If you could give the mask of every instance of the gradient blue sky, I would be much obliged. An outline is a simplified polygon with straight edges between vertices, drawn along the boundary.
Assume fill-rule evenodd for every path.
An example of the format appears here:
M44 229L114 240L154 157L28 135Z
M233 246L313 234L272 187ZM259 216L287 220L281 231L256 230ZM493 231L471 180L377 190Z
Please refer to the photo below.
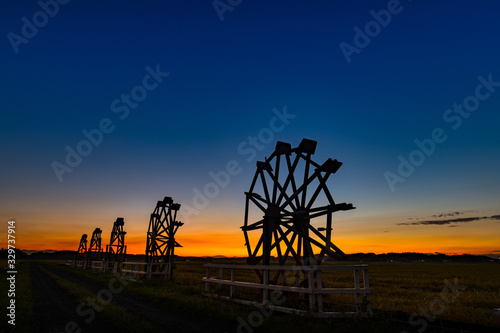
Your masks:
M124 217L128 241L138 254L144 246L149 216L157 201L167 194L184 207L193 206L194 191L212 181L208 173L223 170L231 159L237 161L242 171L198 214L185 217L186 225L178 232L179 254L229 254L244 252L242 231L244 198L255 170L255 162L271 154L277 139L297 146L303 137L318 141L315 159L320 163L332 156L345 164L332 179L331 186L336 201L353 203L358 209L336 214L334 242L346 252L375 252L404 251L500 254L499 201L500 87L479 103L479 107L455 129L442 118L446 111L475 93L479 76L500 82L499 5L496 1L401 1L390 22L347 62L339 44L354 44L356 26L363 30L374 19L370 12L388 9L388 1L243 1L220 19L212 1L72 1L59 7L59 11L15 52L8 33L22 34L23 16L33 23L33 16L42 9L36 1L2 2L0 8L2 95L0 121L0 221L17 219L19 247L27 249L76 249L80 236L100 226L106 242L116 216ZM84 137L81 131L95 129L103 118L111 119L114 128L81 164L59 182L51 165L55 161L64 163L67 145L75 148ZM392 192L383 174L387 171L397 173L400 155L407 158L417 147L413 141L428 139L435 128L441 128L448 138ZM148 66L170 73L123 121L112 111L111 103L142 83ZM251 161L237 147L269 126L275 110L296 115ZM408 221L448 220L440 224L399 225ZM455 219L487 217L464 222ZM0 232L4 244L6 225Z

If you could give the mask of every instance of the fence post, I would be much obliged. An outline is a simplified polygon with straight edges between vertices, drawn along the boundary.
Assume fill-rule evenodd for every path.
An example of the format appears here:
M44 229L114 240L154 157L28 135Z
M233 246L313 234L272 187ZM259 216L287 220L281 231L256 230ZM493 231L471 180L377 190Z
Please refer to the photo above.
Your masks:
M322 278L321 274L322 272L320 268L318 268L316 272L317 276L317 288L321 293L322 287ZM323 303L322 294L320 293L317 294L318 304L318 312L321 313L323 312Z
M231 282L234 283L235 279L235 269L233 268L231 268ZM230 289L230 298L232 298L234 290L234 286L235 285L231 284Z
M370 288L369 286L368 267L364 267L363 272L363 285L365 290ZM370 316L371 314L372 316L371 304L371 300L370 293L366 293L368 294L365 294L366 306L366 310Z
M206 279L207 281L205 283L205 291L208 295L209 291L210 288L209 287L210 282L207 280L210 280L210 267L208 266L206 266Z
M313 293L314 285L314 273L313 268L314 267L310 266L308 268L307 266L308 272L308 285L309 301L309 305L311 313L313 313L315 309L315 297Z
M360 290L359 270L359 269L355 268L357 269L354 269L355 289L356 308L356 312L357 310L358 314L361 310L361 296L359 292Z
M170 263L166 263L165 265L164 274L164 280L170 279L170 271L171 273L170 267ZM167 275L168 273L168 277Z

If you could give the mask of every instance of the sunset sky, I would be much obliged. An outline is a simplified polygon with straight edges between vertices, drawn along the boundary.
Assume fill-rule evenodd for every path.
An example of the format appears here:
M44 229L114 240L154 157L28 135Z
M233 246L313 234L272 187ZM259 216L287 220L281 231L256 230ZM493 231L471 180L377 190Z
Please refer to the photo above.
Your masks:
M321 164L330 156L344 164L328 183L335 201L352 203L357 209L334 214L333 243L346 253L427 252L489 254L500 256L500 46L498 42L500 6L496 1L331 1L70 1L64 5L54 0L34 1L4 1L0 4L1 58L0 156L0 247L6 247L7 221L16 220L16 247L28 250L76 250L82 234L101 228L105 247L116 217L124 217L128 253L144 254L149 217L158 201L168 195L181 205L179 219L185 223L177 232L178 255L245 255L243 226L245 198L258 162L271 155L278 140L297 146L304 137L319 142L313 159ZM218 186L212 198L201 198L213 176L232 170L229 181Z

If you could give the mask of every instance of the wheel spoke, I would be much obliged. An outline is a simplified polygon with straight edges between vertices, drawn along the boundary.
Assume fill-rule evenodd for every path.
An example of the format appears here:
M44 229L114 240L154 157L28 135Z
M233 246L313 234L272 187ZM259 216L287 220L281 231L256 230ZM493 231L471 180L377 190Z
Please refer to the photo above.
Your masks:
M322 187L326 196L328 200L331 205L334 205L335 203L326 184L326 180L327 180L330 174L326 174L328 175L324 178L320 175L322 174L318 172L318 178L320 182L320 187Z
M260 204L257 200L259 199L254 197L255 196L250 196L249 199L258 207L265 213L267 209Z
M281 239L279 237L278 239L278 234L276 230L274 230L273 235L274 233L275 243L271 248L271 249L275 246L277 251L278 259L278 260L281 266L282 263L282 255L280 243Z
M287 250L285 252L285 256L284 254L285 259L287 258L289 253L292 253L292 255L297 262L300 262L300 255L295 251L293 247L293 243L297 235L298 234L293 233L291 240L289 241L287 237L290 232L292 232L291 228L285 232L280 228L277 228L278 232L280 233L281 237L287 246Z
M256 246L252 255L254 257L256 257L261 246L263 242L263 237L264 235L262 234Z
M330 205L326 205L328 206L324 206L313 209L312 208L309 212L314 214L310 214L309 218L312 219L329 213L332 209Z
M327 175L323 178L321 175L321 173L318 173L318 178L320 182L320 184L317 188L313 194L306 207L306 209L310 209L314 203L322 189L325 190L326 186L326 182L330 174L325 174ZM330 204L332 204L333 198L331 202L330 200ZM330 197L331 199L331 194Z
M289 182L292 186L293 193L297 193L297 189L295 180L294 173L299 161L299 156L296 156L292 166L289 155L286 155L287 167L288 165L289 174L287 178L283 187L283 191L280 196L278 200L278 205L280 205L282 200L284 196L285 198L287 187L288 189ZM298 207L300 203L299 202L298 198L296 198L295 201L295 206ZM288 195L287 198L288 200Z
M293 199L297 199L300 194L306 192L307 192L307 186L316 178L319 171L315 171L310 177L306 179L304 183L289 197L287 197L287 200L279 208L283 208L287 206Z
M310 163L310 154L307 154L305 169L303 181L303 184L307 184L306 183L308 179ZM302 196L300 208L304 208L305 206L306 197L307 193L307 186L303 188L302 192Z
M289 254L290 254L291 252L292 256L297 263L300 263L300 258L295 250L293 246L296 238L297 238L297 234L293 233L291 238L289 242L287 243L289 244L284 254L285 260L287 259ZM292 231L288 230L286 234Z
M246 226L242 227L242 229L248 231L252 230L261 229L263 226L264 219L261 220Z
M279 188L279 189L283 195L287 200L287 203L289 200L289 204L294 211L296 209L292 202L290 201L288 196L283 189L283 188L279 183L278 179L269 171L267 171L269 175L272 179L273 180L276 187ZM285 206L287 205L280 207L281 208L287 207Z
M276 203L276 199L277 189L279 185L279 177L280 163L280 159L281 155L276 155L275 174L273 187L272 202L273 204Z
M255 174L250 187L249 192L252 193L254 189L257 179L259 175L259 169Z
M327 244L329 243L329 240L323 235L315 228L311 225L309 223L309 230L310 230L323 241Z
M267 203L271 202L270 199L269 192L267 186L267 185L263 171L260 171L260 174L263 188L265 195L265 196Z

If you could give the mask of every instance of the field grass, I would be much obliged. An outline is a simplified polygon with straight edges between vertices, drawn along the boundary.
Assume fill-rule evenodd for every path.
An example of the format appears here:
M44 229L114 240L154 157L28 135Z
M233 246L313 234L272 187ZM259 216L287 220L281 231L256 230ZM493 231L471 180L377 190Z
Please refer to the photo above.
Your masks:
M125 308L119 306L111 302L103 307L102 312L99 313L101 317L113 323L120 332L142 332L146 333L151 332L155 332L155 329L148 323L133 315L127 312ZM87 288L75 283L66 280L47 270L42 267L42 270L53 279L70 294L74 296L79 302L84 302L89 298L93 298L97 295Z
M493 308L500 307L500 265L477 263L466 264L450 263L370 263L369 268L372 308L375 314L373 319L331 319L325 320L274 313L268 317L264 315L264 321L260 326L260 331L291 332L315 329L329 331L334 327L336 332L364 331L379 332L399 332L403 330L417 331L425 326L426 332L433 332L431 325L442 325L441 320L500 328L500 318L493 316ZM168 305L189 313L195 313L202 317L220 321L237 323L239 318L245 320L255 312L256 308L211 299L201 295L204 285L201 280L205 273L203 262L178 262L172 281L149 281L132 283L127 286L126 292L159 304ZM352 287L352 272L336 273L325 275L323 279L327 287ZM110 275L93 273L60 266L58 268L83 276L88 279L103 283L109 282ZM256 282L257 278L253 271L237 274L237 279ZM353 304L353 295L336 297L335 302ZM246 291L240 291L244 296Z
M372 306L374 310L391 311L397 310L408 313L432 313L433 308L437 313L434 317L454 321L500 327L500 318L494 316L493 309L500 306L500 265L496 264L472 263L409 263L388 264L370 264L370 281L372 292ZM454 293L450 293L449 284L456 285L459 290ZM440 299L445 306L440 306Z
M275 313L264 315L264 322L255 331L289 332L315 330L342 332L366 331L375 332L387 332L414 331L425 328L425 332L441 331L426 324L439 326L439 320L488 326L493 332L500 327L500 318L493 315L493 308L500 308L500 265L481 263L369 263L369 271L371 292L371 305L375 314L373 319L330 319L326 320ZM201 280L205 273L203 262L178 262L171 281L150 281L131 283L126 287L126 293L154 303L159 304L215 321L231 323L236 327L240 320L246 321L259 310L255 308L211 299L201 295L204 285ZM16 327L9 326L6 320L2 320L1 332L28 332L32 330L31 324L33 316L32 310L33 302L29 272L29 262L19 261L16 279ZM106 311L105 317L113 322L125 323L127 330L132 329L137 321L142 329L149 326L145 323L141 323L140 319L116 305L110 304ZM72 269L60 263L50 263L52 268L81 276L104 285L108 283L112 275ZM322 276L326 287L352 287L352 272L336 272ZM59 284L79 299L87 297L90 291L48 272ZM242 271L236 275L237 280L258 282L257 278L253 271ZM339 304L353 304L353 295L334 299ZM2 294L9 290L5 274L0 283ZM0 305L5 310L8 301L8 297L0 297ZM239 291L241 297L251 297L252 293L243 289Z

